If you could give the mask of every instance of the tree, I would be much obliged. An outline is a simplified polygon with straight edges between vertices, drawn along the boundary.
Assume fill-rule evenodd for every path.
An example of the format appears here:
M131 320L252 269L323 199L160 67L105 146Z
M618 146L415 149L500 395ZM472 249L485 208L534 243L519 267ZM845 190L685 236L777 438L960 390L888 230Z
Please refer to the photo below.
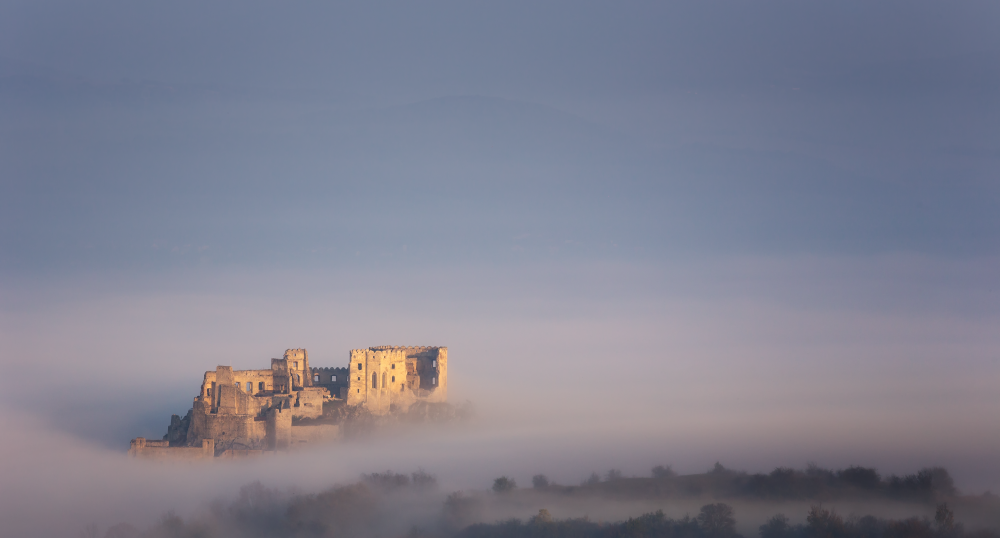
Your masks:
M760 538L785 538L790 536L792 530L787 517L782 514L777 514L772 517L764 524L759 527L759 532Z
M874 489L880 484L881 478L878 472L873 468L866 468L858 466L852 466L837 473L838 477L845 482L853 486L864 489Z
M654 467L653 467L651 472L654 479L663 479L672 477L677 475L672 469L671 466L663 466L659 465Z
M492 488L494 492L499 493L506 493L513 490L517 488L516 482L512 479L506 476L502 476L495 479Z
M606 474L605 478L608 483L613 481L620 480L623 476L622 472L617 469L610 469Z
M810 538L837 538L845 535L845 527L843 519L833 511L824 509L819 506L812 506L807 517L807 524L806 528L807 534Z
M952 510L948 507L947 503L942 503L937 506L934 520L936 529L938 536L945 537L951 537L963 535L963 525L955 523L954 514Z
M538 515L532 518L531 522L535 524L541 524L552 523L553 519L549 511L543 508L544 509L540 509Z
M542 489L548 487L550 484L549 480L546 475L542 474L537 474L533 476L532 481L533 487L536 489Z
M697 520L699 525L706 535L711 537L730 536L735 534L735 524L734 511L732 507L723 503L707 504L701 508Z
M422 468L417 471L412 473L411 472L412 482L415 486L423 488L429 488L436 487L437 483L436 476L426 473Z
M950 528L954 526L954 512L948 507L947 503L942 503L937 506L935 517L935 522L939 527L946 528Z

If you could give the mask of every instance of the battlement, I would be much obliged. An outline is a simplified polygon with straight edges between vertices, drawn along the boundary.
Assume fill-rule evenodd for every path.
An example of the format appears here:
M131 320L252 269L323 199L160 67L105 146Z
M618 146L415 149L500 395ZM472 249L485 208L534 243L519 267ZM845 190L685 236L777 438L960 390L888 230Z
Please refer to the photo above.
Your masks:
M419 353L447 348L443 346L373 346L367 349L374 351L401 351ZM362 349L357 351L363 351Z

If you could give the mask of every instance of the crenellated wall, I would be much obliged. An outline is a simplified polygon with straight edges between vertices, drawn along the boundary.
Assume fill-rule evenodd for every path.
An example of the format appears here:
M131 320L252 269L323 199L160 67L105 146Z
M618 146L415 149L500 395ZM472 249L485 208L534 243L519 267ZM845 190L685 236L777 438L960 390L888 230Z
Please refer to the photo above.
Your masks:
M345 367L313 367L311 370L311 377L313 385L326 388L333 397L341 398L341 391L346 394L346 390L349 386L349 369Z

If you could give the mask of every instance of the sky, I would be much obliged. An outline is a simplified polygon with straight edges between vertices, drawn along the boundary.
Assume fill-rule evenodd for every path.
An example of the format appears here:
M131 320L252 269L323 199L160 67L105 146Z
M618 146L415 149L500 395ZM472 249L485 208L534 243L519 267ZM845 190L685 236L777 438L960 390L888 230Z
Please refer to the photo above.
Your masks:
M87 447L60 466L92 458L113 469L133 436L162 436L172 413L184 415L204 371L221 364L258 369L289 348L307 348L315 365L343 366L351 349L379 345L448 345L452 400L472 400L483 423L469 437L438 444L425 463L455 487L478 487L494 473L521 473L522 482L544 465L568 481L613 467L644 475L653 464L672 464L679 472L701 472L717 461L756 473L812 461L832 467L860 464L898 473L944 464L964 492L1000 491L1000 392L1000 181L1000 6L993 2L284 2L4 2L0 7L0 335L4 369L15 373L0 401L12 440L0 452L32 470L62 456L59 447ZM8 478L44 498L47 490L18 465L3 466ZM335 475L347 478L387 466L374 456ZM110 499L159 471L129 475ZM230 488L255 471L245 473L216 482ZM490 439L508 442L510 451L490 451ZM469 459L449 466L450 449Z

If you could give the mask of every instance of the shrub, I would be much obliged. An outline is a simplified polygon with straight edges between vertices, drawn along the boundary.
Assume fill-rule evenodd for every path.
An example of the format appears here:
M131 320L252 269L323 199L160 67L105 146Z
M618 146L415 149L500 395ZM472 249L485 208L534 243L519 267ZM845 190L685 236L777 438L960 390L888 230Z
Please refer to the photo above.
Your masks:
M505 493L513 490L517 488L516 482L512 479L506 476L502 476L495 479L492 488L494 492L499 493Z

